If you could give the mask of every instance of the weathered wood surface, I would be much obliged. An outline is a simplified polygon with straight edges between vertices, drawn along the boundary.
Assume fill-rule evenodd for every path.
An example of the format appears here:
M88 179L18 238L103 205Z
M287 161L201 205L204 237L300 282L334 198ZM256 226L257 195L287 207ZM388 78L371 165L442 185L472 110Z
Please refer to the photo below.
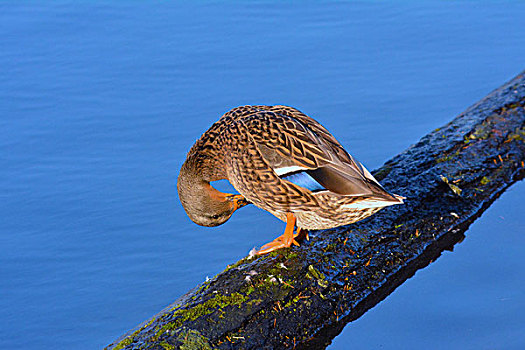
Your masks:
M448 124L424 137L418 143L387 162L373 174L392 192L407 196L406 204L385 209L368 219L354 225L310 233L311 240L301 245L253 259L244 259L182 297L151 320L109 346L109 349L276 349L324 349L348 322L356 319L384 298L418 270L437 258L443 250L451 247L462 239L468 227L505 189L524 175L525 145L525 79L524 72L471 107Z

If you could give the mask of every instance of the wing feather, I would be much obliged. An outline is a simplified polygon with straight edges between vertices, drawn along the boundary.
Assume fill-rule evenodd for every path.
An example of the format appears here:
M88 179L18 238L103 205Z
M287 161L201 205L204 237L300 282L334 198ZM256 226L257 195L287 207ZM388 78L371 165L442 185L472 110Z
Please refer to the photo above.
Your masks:
M236 119L244 125L264 159L280 178L293 171L303 170L323 187L335 193L350 196L364 196L398 202L396 198L387 192L383 188L364 166L357 162L345 151L341 145L321 124L292 107L282 106L252 106L243 113L235 114Z

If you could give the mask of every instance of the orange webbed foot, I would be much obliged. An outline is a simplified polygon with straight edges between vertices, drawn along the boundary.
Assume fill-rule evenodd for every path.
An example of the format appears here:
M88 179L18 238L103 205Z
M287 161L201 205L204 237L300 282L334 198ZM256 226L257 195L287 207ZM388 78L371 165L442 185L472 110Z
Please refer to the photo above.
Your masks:
M299 247L299 243L295 239L301 232L294 234L293 232L295 225L296 220L295 216L291 213L287 213L287 225L285 229L284 234L275 239L275 240L264 245L255 253L259 255L266 254L275 250L283 248L289 247L293 244Z
M258 250L254 253L258 255L263 255L282 248L286 248L287 246L277 238L277 239L264 245Z

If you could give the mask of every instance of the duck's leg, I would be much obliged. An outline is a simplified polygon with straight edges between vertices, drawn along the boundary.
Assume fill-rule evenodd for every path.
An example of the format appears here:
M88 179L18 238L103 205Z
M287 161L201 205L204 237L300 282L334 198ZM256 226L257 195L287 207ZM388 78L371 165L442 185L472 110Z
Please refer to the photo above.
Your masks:
M306 238L307 241L309 241L309 237L308 232L306 229L298 228L297 230L297 234L294 235L294 239L296 236L299 240L300 239Z
M293 238L298 235L293 233L295 225L296 219L293 213L287 213L287 224L284 233L273 241L266 244L259 249L256 254L260 255L265 254L278 249L286 247L290 247L292 243L298 246L300 245Z

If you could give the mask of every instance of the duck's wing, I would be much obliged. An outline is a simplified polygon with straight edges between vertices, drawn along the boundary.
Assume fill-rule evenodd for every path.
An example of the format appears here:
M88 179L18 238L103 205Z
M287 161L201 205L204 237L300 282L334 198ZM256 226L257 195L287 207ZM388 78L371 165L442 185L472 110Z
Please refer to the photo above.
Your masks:
M345 151L338 141L318 122L293 108L284 106L256 106L259 111L240 116L237 120L243 124L256 145L263 158L271 168L281 179L292 182L311 191L319 191L326 190L346 196L355 196L370 197L393 202L402 202L398 198L388 193L377 181L366 168Z

